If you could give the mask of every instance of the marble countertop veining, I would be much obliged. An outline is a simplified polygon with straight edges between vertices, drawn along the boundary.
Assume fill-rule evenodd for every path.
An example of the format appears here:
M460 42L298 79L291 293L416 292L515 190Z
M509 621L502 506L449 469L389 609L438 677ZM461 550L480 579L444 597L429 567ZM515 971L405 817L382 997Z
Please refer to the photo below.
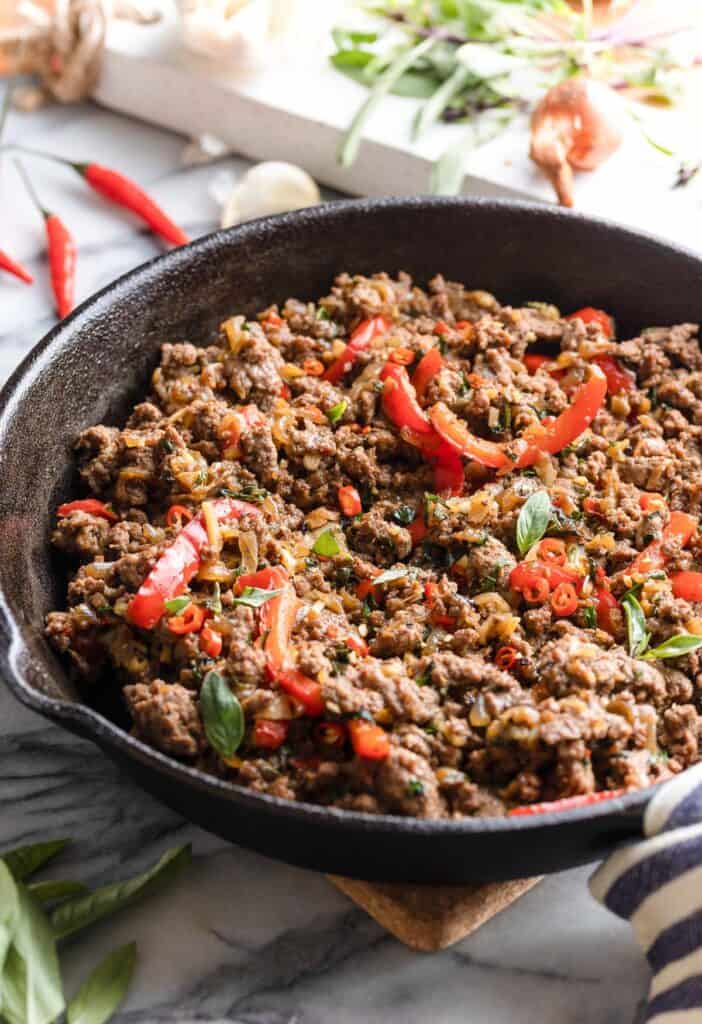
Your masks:
M599 907L587 893L588 867L550 877L475 934L443 953L428 955L409 952L318 875L279 864L230 845L186 823L136 788L95 748L31 714L0 687L0 848L66 834L76 841L61 860L61 875L93 882L112 880L145 867L169 846L192 840L195 863L168 889L91 932L91 938L69 947L65 957L69 992L109 948L136 939L140 960L130 997L117 1020L140 1022L235 1022L241 1024L425 1024L429 1020L442 1024L620 1024L637 1019L647 984L647 969L626 925ZM216 171L213 167L180 168L181 139L87 105L10 117L6 139L116 166L148 186L193 236L213 229L217 211L205 188ZM31 172L45 205L61 212L79 244L79 300L159 252L159 245L127 218L111 212L65 169L32 159ZM5 275L0 280L0 383L54 323L41 226L9 161L3 161L0 173L1 245L28 264L38 281L31 291ZM248 164L232 159L221 166L236 170Z

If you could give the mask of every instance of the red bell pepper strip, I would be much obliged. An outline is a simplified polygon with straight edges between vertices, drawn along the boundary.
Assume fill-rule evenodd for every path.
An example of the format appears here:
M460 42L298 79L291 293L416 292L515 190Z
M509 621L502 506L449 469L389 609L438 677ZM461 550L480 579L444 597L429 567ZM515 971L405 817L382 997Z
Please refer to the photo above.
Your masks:
M216 631L209 626L205 626L200 633L199 644L200 650L209 657L213 658L217 658L221 653L223 643L221 634Z
M352 333L348 343L339 357L332 363L324 374L324 378L332 383L336 383L353 365L359 353L370 345L375 337L388 332L392 325L392 320L383 316L379 316L361 322Z
M532 375L536 373L538 369L544 366L548 367L555 364L555 359L546 355L537 353L526 353L523 358L523 362L528 372Z
M668 560L663 550L663 544L676 538L683 548L690 540L697 530L698 522L697 518L681 511L672 511L668 522L663 529L661 538L648 545L634 560L625 571L625 575L643 575L664 568Z
M504 450L502 445L473 435L467 428L464 422L457 417L444 403L440 402L431 407L429 411L429 419L437 432L449 446L453 448L456 452L469 457L485 466L499 469L512 465Z
M434 483L436 493L441 496L461 496L465 483L463 464L461 458L450 446L445 444L437 453L434 469Z
M28 284L33 284L33 278L29 271L2 250L0 250L0 269L9 273Z
M625 793L624 788L610 791L602 791L574 796L548 802L544 802L521 806L511 810L508 816L530 816L587 806L618 797Z
M616 395L626 391L630 391L635 387L636 379L635 375L630 371L626 369L611 355L606 355L594 358L593 363L597 365L605 375L607 382L608 393L612 395Z
M69 516L72 512L79 511L101 517L111 522L116 522L118 517L104 502L90 498L78 500L63 504L59 506L57 512L60 517Z
M277 682L281 689L303 705L306 714L312 717L319 717L324 714L325 706L319 683L307 677L296 669L286 668L277 674Z
M428 532L428 529L424 518L421 513L418 512L414 520L407 528L412 538L413 546L415 546L422 541Z
M347 724L353 748L356 754L360 757L371 760L383 760L390 754L390 745L388 735L380 726L362 719L354 719Z
M445 364L442 356L438 348L431 348L422 358L414 371L411 382L415 390L416 396L418 401L422 401L427 388L431 380L438 374Z
M289 726L287 721L278 721L262 719L258 719L254 724L253 737L253 742L256 747L267 749L277 749L284 743L287 736Z
M682 571L674 574L671 578L672 588L674 596L692 602L702 602L702 572Z
M595 323L599 325L603 333L609 338L614 337L614 323L612 319L605 311L592 307L585 307L565 317L566 320L580 319L586 324L591 323Z
M288 581L289 577L287 570L281 566L267 567L256 572L240 576L236 581L235 590L236 594L240 595L246 587L253 587L264 590L270 590L279 589Z
M362 504L360 496L356 488L350 485L338 487L337 496L341 510L345 516L350 517L360 514L362 511Z
M201 553L209 540L201 512L182 529L173 542L163 553L144 581L127 608L127 616L133 624L144 629L153 629L164 614L166 601L182 594L190 581L198 572L201 562ZM220 522L226 522L246 515L261 516L260 510L251 504L234 499L218 499L212 503L215 515Z
M384 383L382 398L383 411L395 426L401 429L405 427L419 435L434 435L434 429L426 415L418 404L415 392L405 368L392 363L388 362L380 373L380 378Z
M516 468L522 468L533 465L544 453L555 454L573 442L589 427L604 403L607 392L607 379L598 366L591 366L589 379L578 388L571 403L560 415L547 425L543 424L528 430L522 436L527 443L527 448L516 461Z
M597 606L596 612L598 627L608 633L615 635L617 631L616 621L613 617L612 613L620 608L619 602L611 592L604 587L600 587L596 592Z
M363 657L367 656L369 652L369 649L367 644L361 637L354 634L350 634L346 637L345 641L349 648Z

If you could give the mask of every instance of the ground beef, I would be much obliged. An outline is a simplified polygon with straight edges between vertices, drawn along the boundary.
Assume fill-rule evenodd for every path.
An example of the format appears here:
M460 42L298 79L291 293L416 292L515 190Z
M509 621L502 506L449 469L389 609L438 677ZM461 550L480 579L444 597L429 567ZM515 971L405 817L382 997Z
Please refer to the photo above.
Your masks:
M47 615L46 636L81 684L121 688L135 735L164 753L261 793L364 812L436 817L504 815L520 805L650 785L699 761L702 723L702 593L679 593L678 573L702 573L702 538L695 528L702 509L702 353L695 324L648 328L632 339L611 339L601 322L563 316L555 307L536 301L518 309L437 274L423 290L405 274L341 275L317 302L292 299L267 307L251 320L235 313L206 346L166 341L145 399L134 407L124 427L97 425L83 432L74 445L83 495L55 524L51 541L71 568L65 608ZM592 361L628 372L624 387L611 386L590 426L539 453L539 435L592 379ZM219 676L243 714L244 734L234 756L204 730L208 702L200 692ZM437 373L413 394L417 363L434 348ZM377 334L349 360L345 345L376 317ZM682 634L689 649L669 658L659 657ZM527 522L547 495L546 519Z

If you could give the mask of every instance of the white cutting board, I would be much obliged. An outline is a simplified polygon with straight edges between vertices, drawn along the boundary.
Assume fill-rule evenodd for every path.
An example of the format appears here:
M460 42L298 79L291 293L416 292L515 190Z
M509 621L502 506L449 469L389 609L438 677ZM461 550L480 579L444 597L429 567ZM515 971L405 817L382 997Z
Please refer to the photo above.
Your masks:
M277 60L264 71L243 76L183 50L175 7L167 0L161 0L164 17L159 23L145 27L113 21L95 98L105 106L193 137L209 132L251 159L283 159L302 165L321 183L358 196L427 193L432 161L467 130L465 126L439 124L416 145L409 142L409 129L417 101L388 96L369 121L358 158L352 168L340 168L336 158L338 146L351 119L367 91L330 67L327 48L302 36L293 62L282 64ZM694 249L702 248L702 191L695 186L672 191L677 162L653 150L632 120L628 136L618 153L593 173L577 175L576 207L669 237ZM528 158L528 122L519 118L497 138L469 153L463 192L485 196L505 195L552 201L551 188ZM692 153L690 138L699 138L697 153L702 151L699 108L695 125L683 114L654 111L645 113L648 132L668 146L684 145Z

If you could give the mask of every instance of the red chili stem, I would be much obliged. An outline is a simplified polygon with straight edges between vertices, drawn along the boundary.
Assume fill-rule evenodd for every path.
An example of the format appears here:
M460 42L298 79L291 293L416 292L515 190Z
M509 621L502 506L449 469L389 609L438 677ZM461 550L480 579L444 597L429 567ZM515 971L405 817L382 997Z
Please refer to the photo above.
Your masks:
M90 187L108 201L128 210L144 221L153 232L175 246L186 244L190 241L185 233L158 205L141 187L124 175L94 162L75 162L48 152L24 147L13 147L23 152L69 166L83 177Z
M22 164L16 160L16 165L31 199L44 220L47 239L51 281L58 315L61 320L71 312L75 304L75 285L76 247L72 235L61 219L55 214L43 207L28 175Z

